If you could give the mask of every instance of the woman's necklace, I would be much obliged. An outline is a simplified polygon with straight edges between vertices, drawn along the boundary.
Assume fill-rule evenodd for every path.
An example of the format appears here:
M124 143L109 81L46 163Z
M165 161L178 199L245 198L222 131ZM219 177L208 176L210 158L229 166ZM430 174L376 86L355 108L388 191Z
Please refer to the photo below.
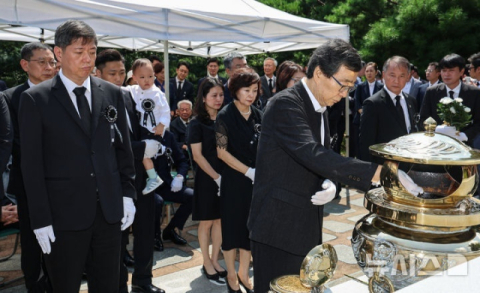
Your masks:
M243 115L250 115L251 113L251 107L248 108L250 109L246 112L243 112L239 110L239 112Z

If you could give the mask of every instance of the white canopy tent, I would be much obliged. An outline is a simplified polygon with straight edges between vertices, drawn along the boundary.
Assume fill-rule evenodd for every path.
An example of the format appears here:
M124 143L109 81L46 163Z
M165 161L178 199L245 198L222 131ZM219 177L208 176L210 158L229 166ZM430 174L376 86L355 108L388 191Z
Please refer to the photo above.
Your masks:
M350 39L348 26L317 21L298 17L273 8L253 0L176 0L4 0L0 0L0 40L34 41L44 39L46 43L53 43L53 32L58 25L69 19L81 19L93 27L99 38L99 46L164 52L167 77L168 81L168 52L185 55L208 56L223 56L234 50L246 55L262 53L298 50L314 48L331 38Z

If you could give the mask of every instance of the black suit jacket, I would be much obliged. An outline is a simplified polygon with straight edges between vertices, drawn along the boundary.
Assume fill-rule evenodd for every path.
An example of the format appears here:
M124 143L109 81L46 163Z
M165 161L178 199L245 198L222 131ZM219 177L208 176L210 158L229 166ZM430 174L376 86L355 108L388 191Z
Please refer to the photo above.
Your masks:
M177 96L177 87L176 78L171 78L169 82L170 86L170 107L171 111L175 111L177 108L177 103L182 100L186 99L190 101L191 101L193 105L195 101L195 96L193 84L187 80L185 79L182 84L182 88L180 93L181 94Z
M170 126L170 130L174 136L177 143L180 148L182 148L185 143L186 145L186 133L187 129L186 125L182 122L180 117L176 117L171 123Z
M23 84L9 89L3 92L9 108L12 121L14 140L13 138L12 155L12 163L10 172L9 181L7 192L14 195L19 196L24 193L23 179L21 171L20 140L19 130L18 123L18 116L20 101L20 97L23 92L29 88L28 81Z
M11 154L13 135L13 131L9 111L4 95L0 92L0 175L3 175ZM0 182L0 203L4 196L3 178ZM0 206L0 219L1 217L1 204Z
M66 89L58 75L52 79L44 82L22 93L18 118L20 133L22 161L21 165L30 213L32 229L53 225L54 230L83 230L92 225L95 218L98 199L106 221L110 223L118 223L123 216L123 197L136 198L133 182L135 173L124 102L121 89L113 84L90 76L92 96L92 130L90 135L84 130L79 116ZM122 138L111 129L112 125L104 116L107 106L114 106L118 112L116 123Z
M364 101L360 124L360 159L378 163L384 163L380 158L374 157L370 154L369 147L375 144L388 142L401 136L408 134L406 129L401 124L401 118L396 110L395 105L387 92L383 89ZM406 99L411 127L411 132L417 132L418 128L415 122L416 110L416 102L414 98L404 93Z
M312 205L311 198L316 192L322 190L321 185L325 178L343 183L356 188L367 190L377 167L376 165L341 156L321 144L319 114L315 112L313 105L302 83L298 82L292 87L278 93L271 99L266 108L262 123L262 131L258 146L255 181L248 225L251 240L272 246L296 255L305 256L311 248L322 243L323 206ZM327 125L325 130L327 143L329 130ZM324 121L328 121L328 117L324 116Z
M480 132L480 89L474 86L461 83L461 89L460 87L459 97L463 99L463 104L471 109L473 123L460 130L468 136L468 144L472 145L474 139ZM438 126L444 123L437 114L437 105L441 98L448 96L446 85L442 83L443 84L438 84L427 89L424 97L420 111L420 125L423 129L423 123L427 118L431 117L436 120Z
M139 118L136 110L136 104L131 95L129 91L122 91L123 95L124 102L131 128L130 131L130 137L133 154L136 173L135 180L135 187L138 195L142 196L142 191L146 184L146 173L143 161L145 150L146 145L144 141L142 141L141 132L142 127L139 122Z
M368 81L365 81L358 85L355 91L354 100L354 117L353 124L360 125L360 118L361 114L357 110L362 109L363 103L365 100L371 96L370 93L369 85ZM377 93L379 91L383 88L383 84L379 81L375 81L374 89L373 94Z
M274 89L275 91L275 82L273 79L272 82L273 87L272 91L270 91L268 83L268 79L265 75L260 78L261 82L262 92L261 90L261 95L259 99L260 102L259 107L262 111L264 109L269 99L275 94Z
M158 175L164 182L159 188L159 194L162 194L161 190L165 188L171 189L171 183L173 179L171 175L172 167L175 167L177 174L181 174L185 180L189 167L188 162L182 150L178 145L175 140L174 135L170 131L166 131L160 142L165 148L169 150L162 154L158 156L154 161L154 165ZM170 154L170 158L169 160L168 151Z

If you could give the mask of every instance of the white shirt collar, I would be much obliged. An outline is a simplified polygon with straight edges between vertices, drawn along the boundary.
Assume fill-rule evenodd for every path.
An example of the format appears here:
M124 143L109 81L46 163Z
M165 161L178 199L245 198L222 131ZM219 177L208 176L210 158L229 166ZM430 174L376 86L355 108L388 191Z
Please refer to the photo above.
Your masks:
M315 110L317 112L324 113L327 108L326 106L324 107L323 108L315 98L313 94L308 87L306 83L306 78L302 78L302 83L308 94L311 100Z
M82 86L86 88L87 91L91 93L90 81L90 77L89 75L85 81L84 81L82 85L78 85L66 77L63 73L62 69L61 68L58 74L64 85L67 90L68 93L72 93L75 88L80 87Z
M462 83L463 82L459 82L459 83L454 89L450 89L446 84L445 86L447 95L449 98L449 91L453 91L454 93L454 97L458 97L459 95Z
M214 78L219 79L218 77L218 73L216 76L212 76L207 70L207 76L210 77Z
M431 81L428 82L429 86L427 87L430 87L439 83L439 80L436 81L436 82L432 84L432 83L429 82Z
M29 78L27 81L30 88L32 88L37 85L35 84L33 84Z
M175 80L176 78L176 84L178 87L178 83L181 81L182 82L181 86L183 87L185 80L181 80L180 81L176 75Z
M389 90L385 84L384 88L387 92L394 103L395 104L396 100L395 102L395 97L398 95L394 93ZM404 99L403 92L401 91L399 95L401 100Z
M374 85L375 85L376 81L374 81L371 83L367 81L370 87Z

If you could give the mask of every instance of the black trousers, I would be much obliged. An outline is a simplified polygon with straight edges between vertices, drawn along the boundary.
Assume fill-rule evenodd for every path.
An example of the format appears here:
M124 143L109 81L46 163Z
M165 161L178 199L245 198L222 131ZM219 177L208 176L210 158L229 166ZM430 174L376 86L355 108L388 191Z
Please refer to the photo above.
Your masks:
M105 219L99 203L97 205L95 219L93 225L87 229L78 231L54 231L56 239L55 242L51 243L52 249L50 254L44 255L46 267L50 277L54 292L69 293L79 293L82 274L85 270L87 274L88 288L90 293L118 293L120 249L121 237L120 222L113 224L107 223Z
M193 189L184 187L178 192L172 192L168 185L162 185L161 187L157 188L156 193L155 208L155 235L160 235L160 221L162 214L163 204L163 200L177 203L180 203L180 206L171 220L168 227L177 228L182 231L185 223L192 212L193 200ZM158 198L160 194L162 199Z
M132 285L138 285L142 286L152 284L152 273L154 246L154 228L155 204L154 193L150 193L146 195L137 192L137 199L135 203L136 209L135 218L132 226L134 239L133 244L133 252L135 261L134 270L132 277ZM120 293L127 292L128 271L126 267L123 263L123 258L125 254L128 237L128 229L122 233L122 252L120 260Z
M25 280L25 285L29 293L46 292L51 292L51 290L46 272L43 268L42 252L35 235L31 227L28 206L25 191L15 193L17 201L17 207L20 229L20 242L22 250L21 253L21 266ZM40 278L42 271L44 276Z
M251 241L251 248L253 260L254 284L254 290L258 293L265 293L269 291L270 287L269 285L271 281L277 277L285 275L292 275L290 274L299 275L301 265L305 256L294 255L290 253L268 245L253 241Z

